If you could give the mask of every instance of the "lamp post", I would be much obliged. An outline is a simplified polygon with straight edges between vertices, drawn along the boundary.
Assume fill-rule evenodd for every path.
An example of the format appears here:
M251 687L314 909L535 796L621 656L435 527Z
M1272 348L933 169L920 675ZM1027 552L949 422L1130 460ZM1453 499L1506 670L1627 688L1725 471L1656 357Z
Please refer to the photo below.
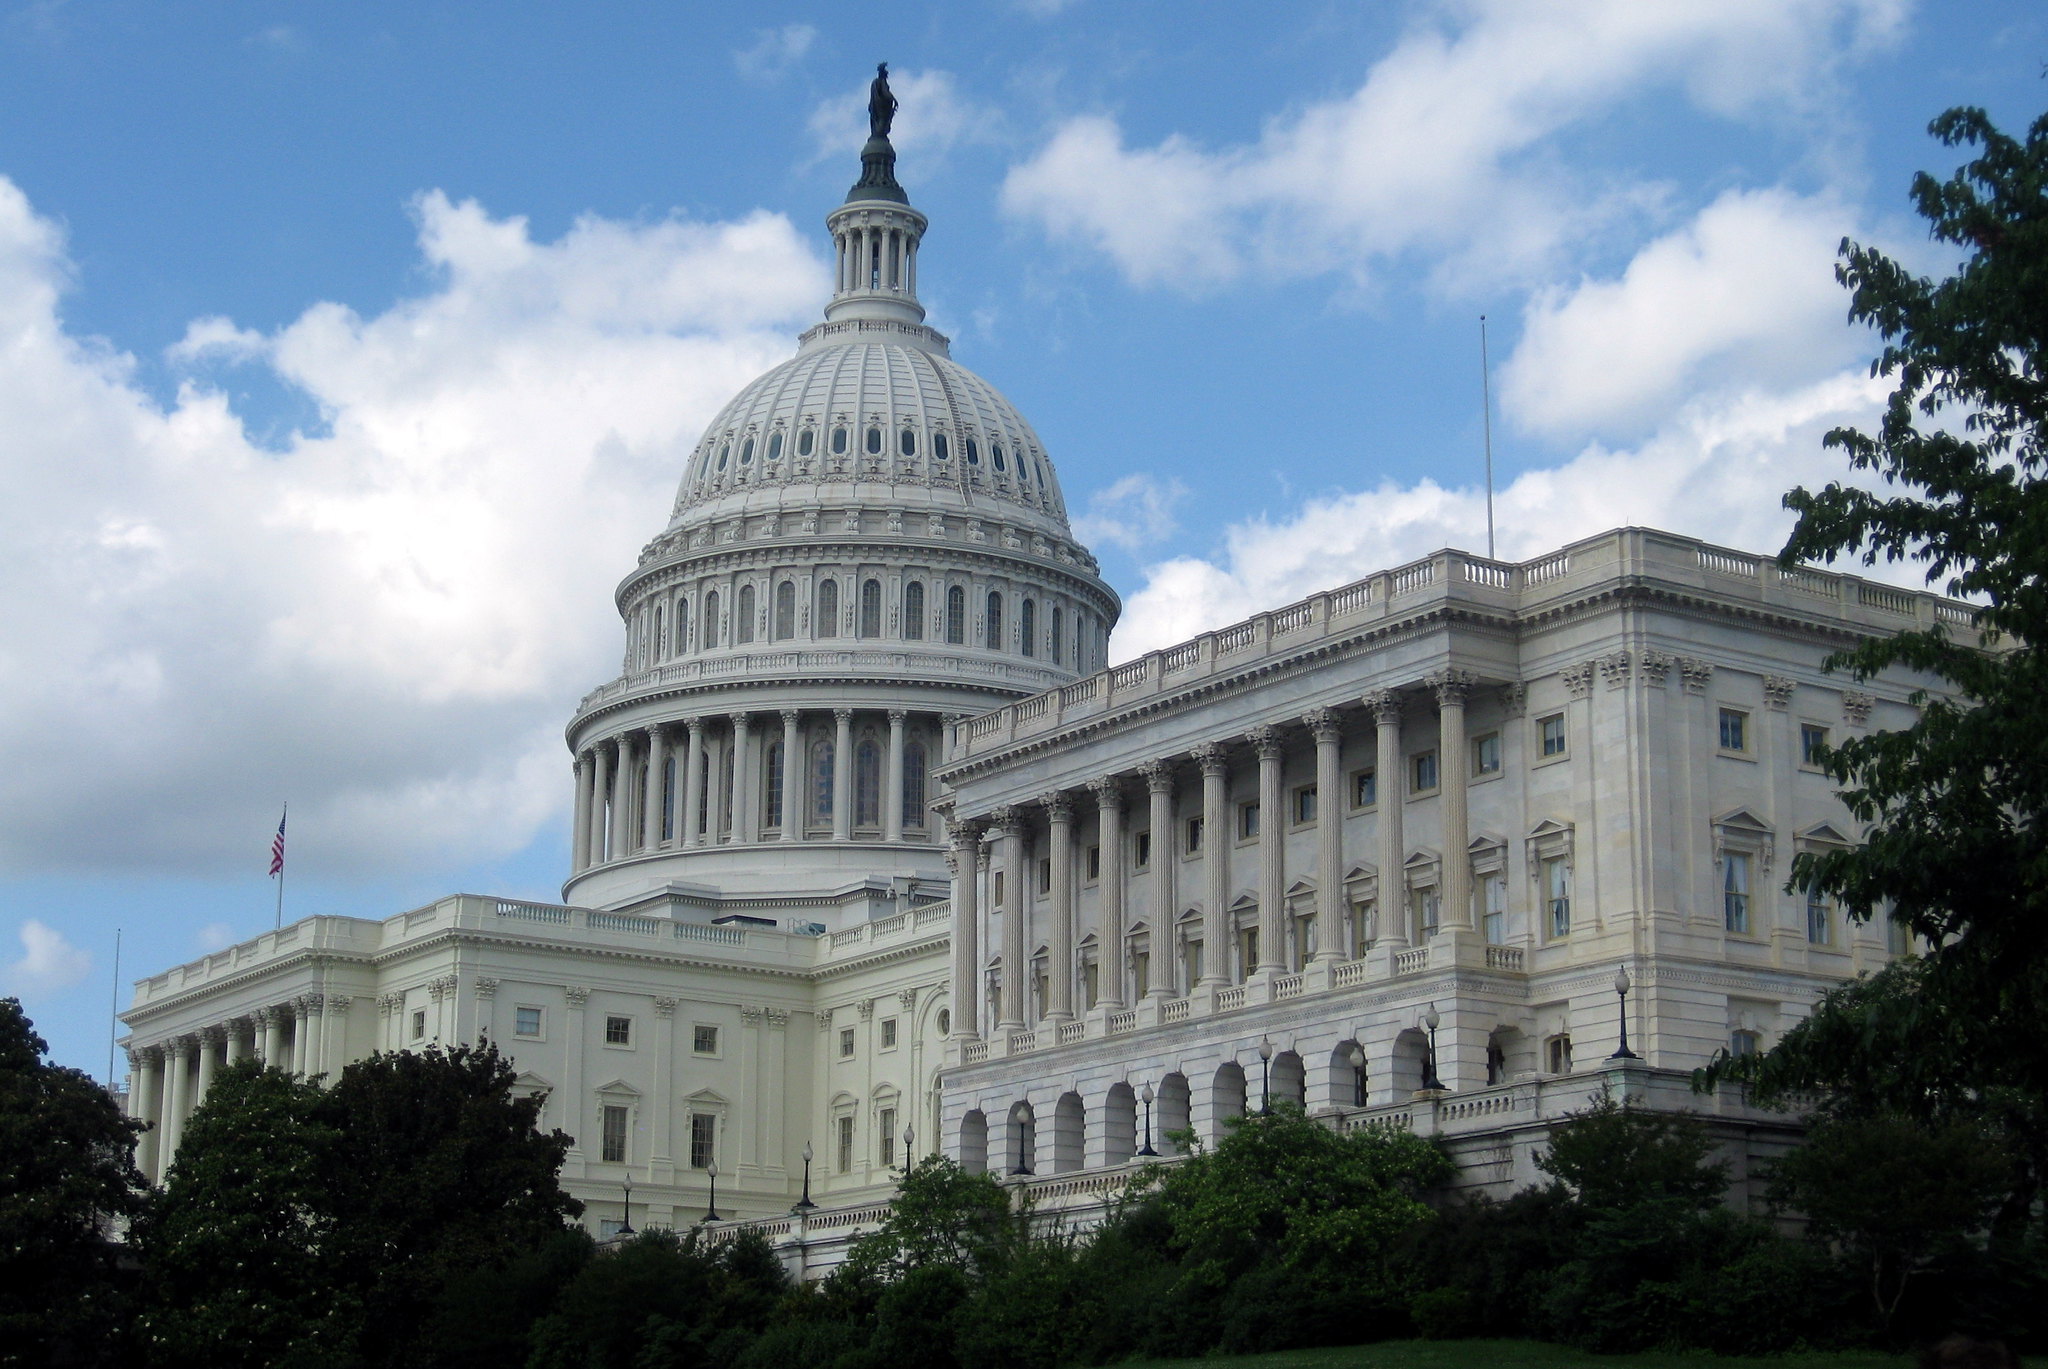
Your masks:
M803 1196L791 1210L795 1213L806 1213L818 1205L811 1200L811 1142L804 1142L803 1147Z
M1354 1106L1366 1106L1365 1075L1366 1055L1362 1045L1354 1040L1350 1046L1347 1057L1355 1072L1354 1091Z
M1260 1112L1262 1116L1270 1116L1270 1063L1275 1050L1269 1038L1262 1037L1258 1050L1261 1063L1261 1086L1262 1096Z
M1422 1088L1426 1091L1443 1091L1445 1086L1438 1075L1436 1033L1441 1020L1438 1011L1432 1001L1422 1020L1428 1034L1428 1044Z
M1640 1058L1628 1045L1626 997L1632 984L1625 965L1618 968L1613 984L1620 1002L1620 1038L1619 1049L1607 1058L1611 1060L1635 1060Z
M713 1160L708 1163L706 1167L710 1188L707 1212L704 1221L709 1223L721 1220L720 1215L716 1209L715 1191L718 1172L717 1162Z
M1152 1106L1156 1095L1151 1085L1147 1082L1142 1088L1140 1097L1144 1105L1144 1134L1143 1145L1135 1154L1146 1157L1156 1157L1158 1153L1153 1147L1152 1138Z
M632 1183L629 1175L622 1179L622 1186L624 1190L624 1203L625 1215L617 1234L622 1237L636 1234L630 1222L630 1212Z
M903 1132L903 1169L906 1177L914 1164L914 1128L910 1125L906 1125Z

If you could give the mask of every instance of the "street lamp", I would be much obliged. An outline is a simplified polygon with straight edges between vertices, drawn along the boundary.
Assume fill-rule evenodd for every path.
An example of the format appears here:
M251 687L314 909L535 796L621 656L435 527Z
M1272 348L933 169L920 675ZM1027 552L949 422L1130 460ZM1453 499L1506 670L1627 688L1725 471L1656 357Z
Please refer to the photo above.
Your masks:
M792 1212L796 1214L806 1213L816 1208L810 1196L810 1175L814 1152L812 1143L807 1140L802 1152L804 1171L802 1194L799 1200L793 1207Z
M914 1128L910 1125L906 1125L903 1134L903 1168L906 1176L914 1164Z
M1354 1097L1356 1106L1366 1106L1365 1078L1366 1054L1361 1044L1354 1040L1351 1044L1347 1053L1347 1058L1355 1073Z
M1146 1157L1156 1157L1158 1153L1154 1148L1152 1142L1152 1106L1156 1095L1151 1085L1147 1082L1142 1088L1140 1096L1145 1108L1144 1125L1144 1143L1135 1154Z
M625 1216L617 1233L620 1236L630 1236L636 1234L630 1222L630 1211L632 1184L629 1175L622 1179L625 1201Z
M1270 1115L1270 1063L1275 1050L1269 1038L1262 1037L1258 1050L1261 1062L1262 1082L1262 1094L1261 1115Z
M1426 1091L1442 1091L1446 1087L1438 1076L1437 1063L1436 1033L1442 1019L1432 1001L1422 1020L1428 1032L1428 1044L1422 1089Z
M709 1179L710 1191L707 1214L704 1219L706 1223L715 1222L721 1220L720 1215L716 1209L715 1191L718 1174L718 1167L714 1159L706 1165L706 1171Z
M1627 1030L1627 1014L1626 999L1631 983L1625 964L1618 968L1613 984L1620 1001L1620 1042L1618 1050L1607 1058L1611 1060L1635 1060L1641 1058L1629 1048Z

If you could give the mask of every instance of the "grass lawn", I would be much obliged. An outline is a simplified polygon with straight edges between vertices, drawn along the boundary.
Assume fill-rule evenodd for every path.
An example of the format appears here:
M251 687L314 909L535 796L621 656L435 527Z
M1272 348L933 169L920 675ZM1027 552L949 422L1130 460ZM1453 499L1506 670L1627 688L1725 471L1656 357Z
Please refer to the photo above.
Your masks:
M1581 1365L1592 1369L1906 1369L1912 1362L1909 1358L1866 1351L1784 1355L1766 1358L1720 1357L1698 1353L1660 1352L1605 1356L1538 1342L1513 1340L1421 1341L1415 1340L1340 1348L1294 1351L1251 1356L1144 1362L1125 1369L1297 1369L1580 1369Z

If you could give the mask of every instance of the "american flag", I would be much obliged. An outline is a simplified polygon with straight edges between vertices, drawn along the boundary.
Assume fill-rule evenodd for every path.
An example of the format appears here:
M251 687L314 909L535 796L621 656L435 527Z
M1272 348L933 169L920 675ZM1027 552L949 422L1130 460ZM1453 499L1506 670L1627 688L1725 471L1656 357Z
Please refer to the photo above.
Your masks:
M280 876L284 868L286 841L286 819L288 807L281 816L279 826L271 844L271 858L269 870L269 876L274 878Z

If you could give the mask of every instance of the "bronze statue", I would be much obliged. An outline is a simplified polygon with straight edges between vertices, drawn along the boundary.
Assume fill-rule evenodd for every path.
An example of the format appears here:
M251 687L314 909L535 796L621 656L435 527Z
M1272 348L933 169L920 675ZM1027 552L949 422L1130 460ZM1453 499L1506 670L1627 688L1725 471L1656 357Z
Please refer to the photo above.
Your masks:
M888 69L886 63L879 63L878 73L871 85L868 107L871 139L887 139L898 104L891 91L888 82Z

